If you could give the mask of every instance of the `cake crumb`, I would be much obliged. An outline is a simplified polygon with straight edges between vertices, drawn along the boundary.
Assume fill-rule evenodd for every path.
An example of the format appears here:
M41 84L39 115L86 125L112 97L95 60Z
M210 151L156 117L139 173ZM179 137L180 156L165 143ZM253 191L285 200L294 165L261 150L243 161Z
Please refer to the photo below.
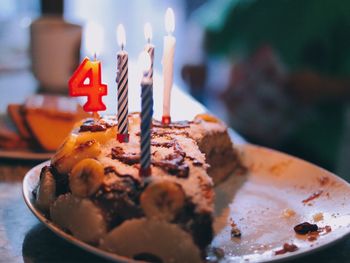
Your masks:
M296 212L294 210L287 208L288 209L284 209L282 213L282 217L287 218L289 218L295 216Z
M294 231L298 234L307 236L307 240L311 242L317 240L320 235L325 235L332 231L332 230L331 226L327 225L323 227L319 227L315 224L311 224L307 222L304 222L294 227Z
M316 222L318 222L324 219L323 214L324 213L319 212L321 213L317 213L313 215L313 220Z
M239 228L237 226L233 219L231 217L230 221L231 231L231 238L237 238L241 237L241 232Z
M300 224L299 224L294 227L294 231L298 234L305 235L311 232L314 232L318 230L318 226L315 224L311 224L308 222L304 222Z
M323 192L323 190L320 190L316 192L311 195L307 198L303 200L302 199L302 203L306 204L311 201L319 197Z
M298 248L295 244L284 243L283 248L279 250L275 251L275 255L280 255L284 254L288 252L294 252L299 249Z
M326 185L330 182L330 178L326 176L322 176L324 177L318 178L318 181L321 186L325 186Z

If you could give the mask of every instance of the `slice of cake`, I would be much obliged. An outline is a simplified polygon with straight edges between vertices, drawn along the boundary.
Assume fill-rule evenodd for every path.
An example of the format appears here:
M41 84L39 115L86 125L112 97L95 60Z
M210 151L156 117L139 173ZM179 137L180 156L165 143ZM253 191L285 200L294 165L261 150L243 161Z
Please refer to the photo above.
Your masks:
M24 139L28 139L32 138L32 136L28 127L25 121L25 116L24 114L22 105L18 104L9 104L7 108L7 111L12 120L16 127L18 131L20 136Z
M30 150L36 150L53 151L57 150L64 140L70 133L75 125L78 121L90 116L89 114L85 113L80 105L72 98L62 96L46 95L33 95L28 98L24 104L10 104L7 109L8 113L16 127L17 132L20 137L24 141L30 142Z
M139 114L130 114L129 119L129 129L130 139L128 143L119 143L116 139L117 130L115 117L105 117L98 120L88 119L70 135L52 159L50 166L43 168L39 185L35 193L38 207L50 217L54 223L83 241L100 247L105 250L135 259L162 262L201 262L204 250L213 238L213 204L214 198L213 181L206 171L209 167L202 147L210 153L212 149L205 145L205 140L211 140L212 147L224 147L216 144L210 136L225 136L226 128L220 123L210 124L207 119L200 117L190 122L179 122L166 126L154 120L151 138L151 177L140 177L140 119ZM216 174L215 168L219 161L215 161L210 169ZM213 180L218 181L225 176Z

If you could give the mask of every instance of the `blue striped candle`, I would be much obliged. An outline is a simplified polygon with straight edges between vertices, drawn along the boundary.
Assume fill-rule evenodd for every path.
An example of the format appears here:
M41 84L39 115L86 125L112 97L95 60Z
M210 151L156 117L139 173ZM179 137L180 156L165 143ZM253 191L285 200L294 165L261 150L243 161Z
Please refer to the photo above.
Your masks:
M150 175L151 171L151 134L153 111L153 81L150 77L150 58L148 53L142 52L141 58L143 55L144 65L143 77L141 83L141 142L140 175L145 177Z

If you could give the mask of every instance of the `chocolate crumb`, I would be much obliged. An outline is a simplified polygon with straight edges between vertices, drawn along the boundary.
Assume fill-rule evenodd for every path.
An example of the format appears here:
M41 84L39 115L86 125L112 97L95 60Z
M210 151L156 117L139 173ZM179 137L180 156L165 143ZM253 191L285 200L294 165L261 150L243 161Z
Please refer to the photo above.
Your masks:
M305 222L300 224L299 224L294 227L294 231L298 234L304 235L318 230L318 226L315 224L311 224L307 222Z
M312 242L316 240L317 240L318 236L319 236L318 232L312 232L308 235L307 239L308 241Z
M240 230L232 219L231 220L231 224L230 222L231 230L231 238L234 238L241 237L241 232Z
M324 177L318 178L318 181L321 186L325 186L326 185L330 182L330 178L326 176L322 176Z
M284 243L283 248L279 250L275 251L275 255L280 255L284 254L288 252L294 252L298 250L298 247L294 244Z
M319 197L323 192L323 190L320 190L316 192L312 194L312 195L307 198L303 200L302 199L302 203L306 204L307 203Z

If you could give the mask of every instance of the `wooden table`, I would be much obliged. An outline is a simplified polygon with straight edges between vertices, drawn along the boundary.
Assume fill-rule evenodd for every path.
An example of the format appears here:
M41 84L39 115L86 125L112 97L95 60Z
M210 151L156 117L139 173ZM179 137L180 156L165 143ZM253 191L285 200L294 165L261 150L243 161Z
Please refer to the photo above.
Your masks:
M24 203L21 192L22 180L26 172L39 162L14 160L0 159L0 262L93 262L108 262L68 243L54 234L37 220L31 213ZM7 103L12 102L21 102L28 95L36 92L36 83L30 73L24 71L19 73L0 75L0 113L5 111ZM350 239L348 239L312 255L304 257L292 262L350 262ZM180 90L176 88L174 90L174 104L179 103L178 107L182 110L173 115L177 118L185 117L189 118L194 114L198 113L206 109ZM233 140L239 144L245 141L236 133L232 131ZM16 90L16 92L7 93L6 91L11 88ZM156 100L161 95L156 91ZM114 99L109 97L110 104ZM157 114L159 114L159 107L158 107Z

